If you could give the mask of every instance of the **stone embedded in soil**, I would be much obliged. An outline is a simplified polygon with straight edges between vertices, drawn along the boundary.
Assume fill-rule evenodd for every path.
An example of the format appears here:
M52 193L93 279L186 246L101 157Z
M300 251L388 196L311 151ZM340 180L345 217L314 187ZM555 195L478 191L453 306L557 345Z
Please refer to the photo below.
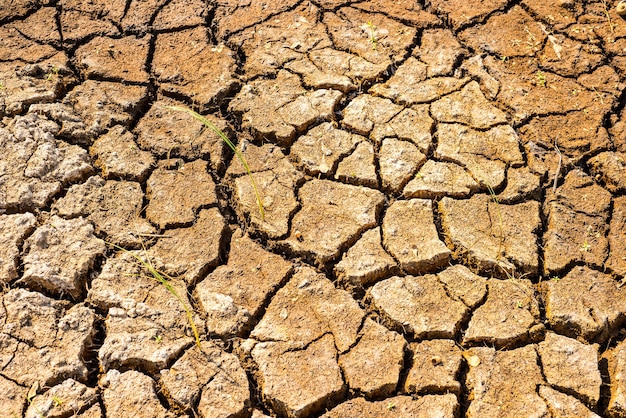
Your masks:
M470 176L466 170L457 164L445 162L438 162L428 159L411 181L407 183L403 190L404 197L409 198L418 198L427 199L447 196L457 198L464 198L477 191L480 187L478 183Z
M117 370L110 370L107 374L100 379L100 386L103 388L102 395L103 404L106 409L107 415L123 418L128 418L140 416L148 416L156 418L173 418L174 414L167 411L161 403L157 395L156 386L155 382L150 377L137 371L132 370L121 373Z
M191 227L186 228L168 229L149 250L149 254L154 257L155 266L169 275L182 277L188 283L194 283L205 274L208 269L218 264L223 242L223 238L226 233L227 227L225 220L217 208L199 210L195 221Z
M618 193L626 191L626 154L618 152L604 152L590 159L587 163L588 164L592 175L597 179L601 180L607 190L613 193Z
M100 78L139 83L148 83L149 75L146 70L149 45L149 36L138 38L131 36L116 39L105 37L97 37L76 49L75 56L77 66L84 78Z
M602 266L609 253L607 234L609 226L609 216L611 201L611 194L600 186L594 183L593 179L581 170L577 169L569 172L566 177L564 184L553 193L549 191L544 208L547 218L547 228L543 236L544 258L544 270L546 274L558 273L574 263L579 262L598 267Z
M507 171L507 185L503 191L497 195L497 198L500 203L507 204L515 203L525 201L532 199L539 200L540 194L541 180L540 176L531 172L528 167L522 167L518 168L509 168Z
M289 232L290 219L299 206L295 192L296 187L304 178L303 174L299 172L277 146L266 144L261 147L245 143L242 153L248 164L264 210L264 219L262 216L252 180L239 160L235 158L232 160L226 175L234 190L233 194L235 209L241 217L250 220L250 231L259 232L273 238L280 238Z
M492 16L484 25L477 25L469 28L460 33L460 39L466 43L475 50L482 50L497 57L533 56L539 52L547 36L537 22L517 4L505 14Z
M373 418L402 418L427 417L454 418L458 416L459 410L459 404L455 395L451 394L444 395L427 395L416 398L409 396L399 396L393 397L380 401L368 401L363 398L356 398L346 401L323 415L322 418L337 418L350 417Z
M62 0L57 3L61 10L59 17L60 29L63 34L64 42L72 44L84 39L92 37L93 35L110 36L120 34L114 22L120 22L125 12L125 7L127 3L123 0L113 0L105 2L101 1L95 2L68 0Z
M117 257L107 259L99 276L92 282L87 299L90 304L108 312L105 322L106 336L98 354L101 369L105 371L114 368L125 368L129 367L154 372L167 366L188 346L193 342L193 338L187 336L186 331L190 326L183 304L140 263L136 256L145 263L152 262L143 251L121 252ZM179 279L168 279L168 283L172 290L176 292L186 306L190 307L185 284ZM201 324L197 315L194 320L195 325Z
M412 199L410 200L398 200L391 204L387 210L382 224L383 238L383 245L387 250L399 263L401 269L411 274L422 273L432 271L448 263L451 252L439 238L435 225L431 200Z
M327 29L335 47L340 50L348 51L370 62L377 64L383 64L387 66L398 62L403 59L412 45L417 32L416 28L404 25L398 21L379 13L371 13L348 7L343 7L334 12L326 12L323 16L323 22L327 25Z
M604 264L619 275L626 276L626 197L618 197L614 199L609 234L608 238L611 251L608 258Z
M466 378L466 385L469 391L470 404L467 412L468 416L502 418L512 418L521 416L538 417L550 416L546 405L537 393L537 386L544 383L535 346L528 345L517 349L505 351L497 351L493 348L479 347L468 349L463 354L469 366L469 371Z
M344 395L346 389L336 357L336 352L332 335L327 334L300 349L291 349L290 343L280 342L266 342L258 343L252 351L252 357L258 367L257 375L263 399L272 406L277 413L294 418L306 417L323 410L324 406L339 401Z
M445 197L439 202L439 210L446 240L455 247L455 257L465 259L486 271L490 270L497 273L512 272L536 274L538 269L538 253L536 232L541 228L540 207L538 202L530 201L514 205L499 204L486 195L476 195L467 200L456 200Z
M457 62L459 62L466 52L452 32L446 29L434 29L423 31L420 46L413 54L419 57L424 63L428 64L427 77L432 77L443 76L451 74Z
M459 331L462 323L469 315L469 308L459 301L455 300L448 296L442 283L433 274L424 276L416 276L394 277L377 283L369 291L369 295L374 308L398 331L412 334L415 339L436 338L454 338Z
M483 301L487 291L487 284L488 280L471 272L467 267L458 264L448 268L436 274L438 278L444 285L449 295L454 298L461 301L470 308L474 308Z
M371 88L371 92L378 95L386 97L398 103L410 105L431 102L445 95L460 89L469 81L467 78L461 79L449 77L441 77L427 78L431 68L414 57L409 57L385 83L375 85Z
M626 322L626 290L610 276L586 267L574 267L565 277L554 279L544 282L546 319L554 331L572 338L577 338L602 343L606 340Z
M15 117L7 128L0 128L0 147L3 151L0 160L0 175L3 181L0 185L0 210L29 210L46 206L54 196L61 191L62 186L85 179L93 171L87 153L80 147L56 140L54 136L59 130L58 125L36 114Z
M90 131L96 134L103 133L113 126L118 124L128 128L148 101L148 91L147 87L127 85L105 81L87 80L74 88L64 98L63 103L73 108L74 112L80 116Z
M603 383L598 365L598 346L585 344L570 338L549 332L546 336L544 341L538 344L538 352L540 356L543 372L547 381L552 387L579 398L589 405L595 408L600 398L600 388Z
M575 398L553 389L548 386L540 385L538 392L539 396L545 401L552 417L557 418L600 418L600 416L594 413L581 402Z
M230 103L228 110L242 116L242 128L251 130L254 136L260 139L275 139L280 145L288 145L292 143L297 132L302 132L316 121L328 120L333 117L334 110L343 95L340 91L329 89L320 89L313 91L308 91L303 88L299 77L285 70L280 70L275 79L257 79L243 86L241 90Z
M149 202L146 208L146 217L161 228L192 224L196 218L196 213L200 208L217 204L217 198L214 181L208 172L207 162L203 160L197 160L187 163L178 160L173 168L169 169L167 160L153 171L147 182L146 190Z
M82 303L69 308L67 302L54 300L39 293L27 291L23 289L13 289L4 294L0 314L2 325L0 329L0 365L3 377L23 387L30 387L37 382L40 387L52 386L69 378L85 381L89 373L85 361L95 335L96 314Z
M539 306L531 282L524 279L511 279L507 280L489 279L487 283L488 292L485 302L473 312L468 328L463 338L463 344L479 345L488 344L498 348L504 348L528 342L536 338L538 333L543 329L539 319Z
M30 401L24 417L26 418L55 417L74 416L79 411L84 410L97 403L98 398L96 389L87 387L85 385L70 378L51 388L44 393L36 396Z
M612 418L623 417L626 413L626 342L622 340L615 348L605 355L608 359L608 366L610 382L610 397L607 409L608 416Z
M20 280L32 287L44 289L56 295L68 295L75 299L80 298L85 289L89 271L93 268L96 258L103 255L106 249L104 242L94 236L94 228L87 220L80 218L67 220L54 216L36 229L24 244L24 274Z
M309 175L316 176L319 174L332 174L334 171L340 159L353 150L357 144L365 140L363 137L336 128L330 123L326 122L315 127L299 138L295 141L290 150L290 155L294 156L299 163Z
M364 232L362 237L345 253L341 260L335 267L334 271L338 281L353 286L360 287L365 286L391 274L396 269L396 262L385 250L382 245L381 232L380 226Z
M410 347L412 354L412 365L408 372L404 387L405 392L413 394L434 393L444 394L449 392L459 396L461 392L461 385L458 379L461 370L462 360L461 350L456 345L455 340L440 340L439 339L412 343Z
M31 213L7 215L0 215L0 284L6 285L15 279L19 277L18 271L19 263L20 251L26 237L32 233L36 226L36 217Z
M162 370L160 383L166 395L187 412L197 406L197 413L202 417L237 417L244 416L250 402L250 395L249 384L246 373L235 356L225 352L212 342L201 341L202 350L195 345L190 349L168 369Z
M405 339L396 333L385 328L370 319L366 319L364 323L359 341L347 353L340 355L338 361L349 389L355 390L369 398L389 396L396 390L404 362L404 351L407 345Z
M485 98L476 81L472 81L459 91L450 94L432 103L430 108L432 117L439 122L454 123L463 124L475 129L488 129L507 122L506 114L493 105Z
M519 139L512 127L508 125L502 125L496 126L486 131L476 130L461 124L439 123L438 128L438 144L435 153L435 157L444 161L456 163L466 168L477 182L495 189L502 185L505 179L507 165L520 166L525 163L519 147Z
M292 264L278 256L267 251L239 231L233 235L231 240L228 264L217 268L195 287L195 298L206 314L206 327L209 334L215 334L221 336L240 335L249 329L275 290L286 281L292 271Z
M374 158L375 157L373 144L364 140L358 144L352 153L339 162L334 178L343 182L350 184L358 185L373 188L377 188L378 180Z
M182 95L198 103L201 107L216 106L238 85L238 81L234 78L236 66L235 53L223 44L217 45L210 44L208 28L201 26L194 28L176 32L158 34L156 38L152 68L154 75L159 82L161 90L171 95Z
M161 158L179 157L187 160L204 159L209 161L212 168L220 171L224 166L223 160L226 145L217 133L207 127L188 113L165 108L165 106L175 106L184 107L184 104L164 97L159 97L137 124L134 131L137 135L137 142L142 149L147 150ZM230 139L233 140L233 133L226 121L213 115L204 115L220 130Z
M122 126L117 125L112 128L104 135L100 137L95 141L90 149L90 154L95 160L94 165L102 171L102 176L106 179L110 179L119 178L127 180L144 181L148 175L150 170L155 164L155 160L150 152L139 150L136 144L135 139L133 134L125 130Z
M288 283L276 293L261 320L251 333L251 338L261 341L277 341L284 342L294 348L301 348L326 334L334 335L335 345L340 352L346 352L355 342L365 314L349 293L343 290L336 289L330 281L324 275L318 274L310 267L300 267L295 273Z
M337 258L342 250L355 242L364 230L374 227L383 204L384 198L383 194L377 190L343 184L332 181L314 179L304 184L298 191L299 197L302 207L294 216L291 223L291 229L289 237L281 243L295 253L313 257L317 262L324 263ZM328 223L328 219L333 219L332 224Z
M394 138L413 142L422 153L429 153L432 141L431 133L433 129L434 122L429 115L427 105L418 105L404 109L387 99L365 94L352 100L344 110L342 124L362 135L368 136L375 142L379 144L386 138Z
M145 219L140 216L143 206L144 194L139 183L127 181L104 180L98 176L88 178L87 182L71 186L64 197L52 204L52 212L64 218L74 218L82 216L94 224L96 233L105 235L107 241L125 248L130 247L139 248L142 242L140 234L152 234L156 232L153 226Z
M426 161L426 156L420 152L416 146L412 143L407 141L403 141L393 138L387 138L382 141L379 152L379 160L380 174L383 188L392 192L399 192L414 174L417 169Z

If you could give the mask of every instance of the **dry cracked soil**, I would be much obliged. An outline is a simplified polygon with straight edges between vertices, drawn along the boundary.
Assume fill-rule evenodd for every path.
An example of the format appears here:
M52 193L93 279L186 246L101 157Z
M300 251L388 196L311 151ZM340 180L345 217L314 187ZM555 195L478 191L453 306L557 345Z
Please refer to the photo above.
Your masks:
M581 0L382 1L316 0L3 0L0 6L0 416L9 418L260 417L504 417L626 417L626 39L626 24L613 1ZM167 106L184 106L202 113L236 144L248 163L266 213L260 214L249 173L216 133L191 116ZM165 275L166 287L145 266Z

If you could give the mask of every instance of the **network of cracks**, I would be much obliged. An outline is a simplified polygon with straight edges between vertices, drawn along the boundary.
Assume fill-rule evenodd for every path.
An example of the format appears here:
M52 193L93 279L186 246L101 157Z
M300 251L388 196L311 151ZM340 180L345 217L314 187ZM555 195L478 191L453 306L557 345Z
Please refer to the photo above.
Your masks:
M626 287L626 135L623 76L626 71L626 24L610 1L397 1L75 0L14 0L0 6L0 278L0 404L6 417L497 417L626 417ZM174 105L199 111L236 144L248 165L247 169L215 132Z

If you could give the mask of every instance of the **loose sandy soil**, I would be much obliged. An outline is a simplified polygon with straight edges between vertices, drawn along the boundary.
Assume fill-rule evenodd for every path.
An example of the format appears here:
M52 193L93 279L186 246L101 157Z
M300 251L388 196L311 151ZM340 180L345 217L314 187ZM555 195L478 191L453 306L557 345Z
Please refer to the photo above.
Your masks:
M533 0L432 1L257 0L8 0L0 6L0 417L114 418L157 417L626 417L626 113L623 82L626 71L626 24L611 1ZM249 175L217 135L187 114L166 108L173 105L190 107L205 115L238 145L248 162L266 211L261 217ZM169 277L169 291L143 268L138 258ZM188 307L201 339L197 345L184 307Z

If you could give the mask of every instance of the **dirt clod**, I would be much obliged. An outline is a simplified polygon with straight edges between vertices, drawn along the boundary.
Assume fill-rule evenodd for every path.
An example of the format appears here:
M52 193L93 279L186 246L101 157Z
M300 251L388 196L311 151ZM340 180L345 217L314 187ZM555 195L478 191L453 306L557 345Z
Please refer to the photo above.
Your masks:
M365 320L358 343L346 353L339 356L338 362L343 372L344 377L350 389L358 391L368 398L378 398L388 396L396 390L401 371L404 365L404 351L407 344L403 337L394 332L387 329L383 326L376 323L370 319Z
M461 368L462 361L461 350L458 348L453 340L433 340L417 343L412 343L410 346L412 354L412 366L407 376L404 389L409 393L415 394L428 393L437 393L441 394L452 393L458 396L461 391L461 386L458 378Z
M162 228L189 225L196 219L196 211L203 207L216 204L217 200L214 181L207 171L207 163L201 159L186 164L181 160L176 160L173 168L162 166L153 171L147 182L147 196L150 202L146 208L146 215L148 219Z
M161 370L161 383L166 393L174 402L185 410L189 410L196 405L201 416L208 417L243 417L246 409L250 402L250 395L246 374L236 357L221 350L214 342L202 342L200 350L196 345L190 349L168 369Z
M370 294L373 305L390 323L396 330L411 334L416 338L422 339L433 338L454 338L459 331L461 323L469 315L469 310L464 304L449 297L446 293L444 287L433 274L424 276L415 276L395 277L379 282L371 288Z
M24 243L24 248L27 253L24 259L24 274L21 280L35 288L44 289L56 295L68 295L76 300L83 295L89 271L93 268L96 258L104 254L105 250L105 244L102 240L94 237L94 227L82 217L68 220L53 216L47 223L39 227Z
M158 399L154 380L146 375L136 371L129 371L122 373L116 370L110 370L101 380L100 385L104 387L102 395L104 406L109 414L122 418L145 415L157 418L173 418L175 415L169 412L163 407Z

